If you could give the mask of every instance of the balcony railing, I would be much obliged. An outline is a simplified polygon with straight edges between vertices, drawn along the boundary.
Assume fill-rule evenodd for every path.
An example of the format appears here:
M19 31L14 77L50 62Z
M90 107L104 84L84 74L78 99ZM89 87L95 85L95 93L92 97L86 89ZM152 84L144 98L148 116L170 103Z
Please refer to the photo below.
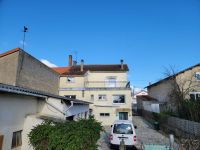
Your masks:
M87 88L130 88L130 82L124 81L117 81L113 82L105 81L85 81L84 86Z

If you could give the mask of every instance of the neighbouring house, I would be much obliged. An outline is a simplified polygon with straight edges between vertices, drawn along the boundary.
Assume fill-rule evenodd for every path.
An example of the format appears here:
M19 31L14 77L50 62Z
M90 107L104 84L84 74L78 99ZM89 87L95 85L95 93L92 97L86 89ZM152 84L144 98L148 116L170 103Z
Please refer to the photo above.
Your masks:
M91 103L80 100L73 98L64 97L58 95L59 74L30 55L21 49L17 48L6 52L0 55L0 149L6 150L10 149L17 150L23 150L32 149L28 144L28 139L27 135L34 126L41 123L45 119L57 121L72 120L76 120L80 118L87 118L89 115L89 105Z
M81 64L77 66L77 62L72 63L72 57L70 54L69 59L69 66L65 67L57 67L52 69L60 73L60 79L59 94L66 97L81 99L94 103L90 107L90 113L93 114L96 119L101 122L105 125L110 125L116 120L127 119L131 120L132 116L131 103L132 103L130 83L127 78L127 73L129 70L127 65L123 63L123 60L121 60L121 64L106 65L100 64L102 65L85 65L83 60L81 60Z
M137 101L137 110L139 114L142 114L143 109L145 111L151 112L160 113L160 108L161 110L160 105L164 104L161 102L160 102L156 99L147 95L139 95L136 97Z
M0 144L0 149L6 150L10 149L17 150L22 150L33 149L28 143L28 137L27 135L35 125L42 123L45 119L56 121L63 121L67 119L71 120L75 120L79 118L87 118L89 113L89 103L82 101L56 95L50 94L43 92L11 85L4 84L0 84Z
M141 90L137 92L133 92L132 101L132 112L133 114L137 114L137 96L143 95L147 95L148 94L147 91L142 89L143 90Z
M200 64L198 64L184 70L177 73L159 81L148 86L147 85L148 94L149 96L154 98L161 102L165 103L166 109L170 108L169 107L173 109L173 106L170 106L170 103L174 101L173 97L171 95L174 89L174 83L177 83L178 86L182 92L183 92L186 99L191 99L195 100L200 99Z
M0 83L3 83L11 85L24 87L37 90L43 91L54 94L58 94L59 78L59 74L47 66L45 65L35 58L21 49L19 48L15 48L4 53L0 54Z

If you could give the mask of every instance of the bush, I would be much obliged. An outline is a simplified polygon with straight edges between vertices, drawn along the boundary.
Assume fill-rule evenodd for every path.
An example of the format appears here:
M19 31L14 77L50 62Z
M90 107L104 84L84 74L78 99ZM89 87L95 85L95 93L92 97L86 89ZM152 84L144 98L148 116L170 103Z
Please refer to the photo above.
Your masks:
M200 100L186 100L181 102L181 106L179 112L179 117L181 117L181 118L193 121L200 122Z
M103 131L103 127L102 127L101 123L97 122L93 117L88 118L87 120L81 119L78 121L67 121L59 123L54 122L50 121L46 121L32 129L28 136L29 136L30 143L33 147L36 150L93 150L97 149L98 145L96 144L98 139L100 138L100 132Z

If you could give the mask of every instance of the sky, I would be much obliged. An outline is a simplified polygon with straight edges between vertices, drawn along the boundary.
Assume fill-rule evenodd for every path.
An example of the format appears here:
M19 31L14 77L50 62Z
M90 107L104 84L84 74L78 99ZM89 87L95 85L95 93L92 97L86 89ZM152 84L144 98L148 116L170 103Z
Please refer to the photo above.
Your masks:
M179 71L196 64L200 62L200 0L34 0L30 1L24 0L0 0L0 53L16 47L22 47L23 33L23 26L28 26L28 31L26 34L25 46L24 50L38 59L51 65L64 66L68 66L68 55L72 54L74 59L77 59L79 64L81 59L84 59L85 64L116 64L120 63L120 59L124 59L124 63L128 64L129 68L128 77L133 87L142 88L163 78L164 76L165 68L174 67L176 71Z

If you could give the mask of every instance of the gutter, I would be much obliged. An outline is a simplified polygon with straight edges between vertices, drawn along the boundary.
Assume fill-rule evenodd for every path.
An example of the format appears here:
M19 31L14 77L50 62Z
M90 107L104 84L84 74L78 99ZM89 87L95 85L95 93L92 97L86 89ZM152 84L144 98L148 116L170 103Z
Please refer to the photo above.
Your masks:
M71 104L65 112L65 115L67 115L67 112L74 106L74 102L72 101L70 101Z
M53 104L49 103L47 99L48 97L45 98L46 103L58 111L62 114L65 115L65 113L55 106Z
M68 108L68 109L63 112L64 111L62 111L58 108L52 104L48 102L47 98L49 97L46 97L45 99L46 103L52 107L65 116L67 116L67 112L74 106L74 102L72 101L70 101L71 104Z

